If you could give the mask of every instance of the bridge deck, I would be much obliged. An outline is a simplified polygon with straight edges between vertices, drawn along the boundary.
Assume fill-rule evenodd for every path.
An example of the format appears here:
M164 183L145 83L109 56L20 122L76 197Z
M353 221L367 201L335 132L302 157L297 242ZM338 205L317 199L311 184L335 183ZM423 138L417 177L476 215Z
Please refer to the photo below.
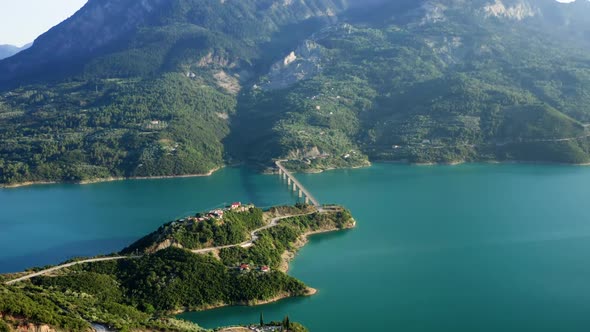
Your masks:
M281 161L276 161L275 163L278 168L283 172L284 172L289 179L295 183L295 184L305 195L312 203L315 206L319 208L321 206L319 202L315 198L294 176L281 164Z

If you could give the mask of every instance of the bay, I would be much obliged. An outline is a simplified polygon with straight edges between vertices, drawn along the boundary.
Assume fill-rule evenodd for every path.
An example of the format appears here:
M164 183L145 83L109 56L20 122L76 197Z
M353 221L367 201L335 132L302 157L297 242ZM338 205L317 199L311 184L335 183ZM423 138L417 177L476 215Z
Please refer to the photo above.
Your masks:
M69 184L51 185L40 185L9 189L0 189L0 273L20 271L26 268L58 263L74 257L106 254L118 251L143 236L154 231L165 222L228 204L234 201L253 203L263 207L279 204L293 204L296 198L282 186L278 177L261 175L245 168L225 168L208 177L121 181L82 185Z

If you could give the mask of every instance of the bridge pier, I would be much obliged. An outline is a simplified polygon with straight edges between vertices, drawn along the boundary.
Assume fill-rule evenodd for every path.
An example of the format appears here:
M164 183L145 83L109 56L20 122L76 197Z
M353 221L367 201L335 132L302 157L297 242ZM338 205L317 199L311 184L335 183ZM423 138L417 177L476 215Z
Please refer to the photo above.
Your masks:
M305 204L308 205L309 203L309 197L306 196L305 199Z
M291 177L290 179L288 176L287 181L288 186L292 185L291 184Z
M296 183L293 183L293 191L296 192L297 191L297 187Z
M303 193L301 189L299 189L299 194L298 192L299 198L301 198L303 197Z

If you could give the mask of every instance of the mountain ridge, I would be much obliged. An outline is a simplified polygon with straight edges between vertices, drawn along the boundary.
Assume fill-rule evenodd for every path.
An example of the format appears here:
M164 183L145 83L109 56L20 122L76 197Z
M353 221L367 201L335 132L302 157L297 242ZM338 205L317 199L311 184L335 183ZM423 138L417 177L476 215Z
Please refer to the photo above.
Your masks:
M18 53L31 47L33 43L29 43L21 47L5 44L7 45L0 45L0 60L10 57Z

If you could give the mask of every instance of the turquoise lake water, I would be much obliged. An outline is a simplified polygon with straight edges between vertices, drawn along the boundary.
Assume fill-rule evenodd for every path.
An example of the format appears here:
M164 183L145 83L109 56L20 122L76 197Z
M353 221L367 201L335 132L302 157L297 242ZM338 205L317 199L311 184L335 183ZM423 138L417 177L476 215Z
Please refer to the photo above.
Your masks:
M357 230L315 236L293 262L290 273L318 290L318 295L308 298L289 299L260 307L236 307L181 315L206 327L257 322L261 311L267 320L288 316L316 331L589 331L590 314L590 168L559 166L520 165L473 165L420 167L401 165L379 164L367 169L334 171L321 174L298 175L299 180L322 202L343 204L350 209L358 222ZM114 182L86 186L64 185L31 187L0 191L0 272L8 272L32 265L54 263L73 256L103 253L119 249L168 220L234 200L266 205L294 202L294 197L282 186L278 177L258 175L244 169L225 169L210 178L200 178Z

